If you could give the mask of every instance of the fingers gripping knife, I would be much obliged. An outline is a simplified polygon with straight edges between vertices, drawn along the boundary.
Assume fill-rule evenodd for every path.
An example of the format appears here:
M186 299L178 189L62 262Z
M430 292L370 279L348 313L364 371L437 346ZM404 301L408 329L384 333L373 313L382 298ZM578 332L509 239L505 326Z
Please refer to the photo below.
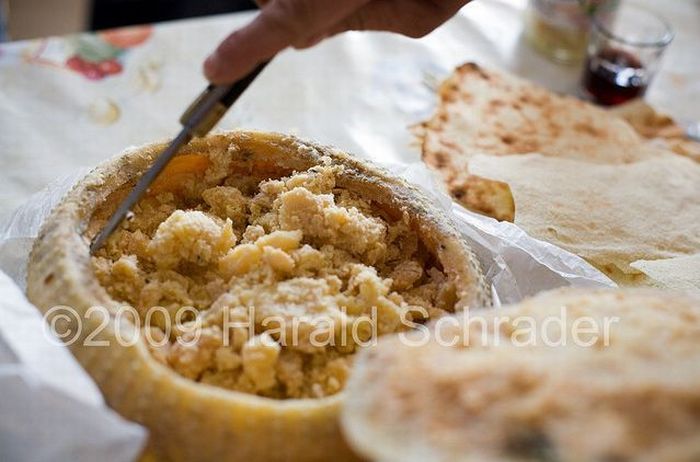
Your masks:
M92 242L90 248L90 253L93 254L102 247L111 234L117 229L130 210L139 200L176 153L194 137L203 137L213 128L231 106L265 67L267 62L260 64L246 76L230 85L211 85L193 102L180 119L183 128L170 144L155 160L152 166L143 174L129 194L119 206Z

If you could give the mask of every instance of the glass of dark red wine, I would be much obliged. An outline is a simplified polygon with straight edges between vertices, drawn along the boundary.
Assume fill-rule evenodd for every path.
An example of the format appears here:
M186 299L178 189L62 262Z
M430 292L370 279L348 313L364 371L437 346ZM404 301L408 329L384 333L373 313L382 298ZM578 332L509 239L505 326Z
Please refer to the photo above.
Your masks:
M632 99L643 96L658 68L661 57L673 38L673 31L666 21L657 14L638 5L625 1L621 1L613 7L602 7L597 10L593 17L582 81L583 96L599 105L610 106L620 104Z

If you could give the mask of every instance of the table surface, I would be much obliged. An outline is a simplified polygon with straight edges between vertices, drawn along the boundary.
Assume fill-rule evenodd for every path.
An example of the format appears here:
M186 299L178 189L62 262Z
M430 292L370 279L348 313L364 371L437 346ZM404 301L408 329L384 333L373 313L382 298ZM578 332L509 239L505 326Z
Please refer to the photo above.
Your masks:
M227 33L250 20L250 12L168 23L126 31L9 43L0 46L0 221L31 195L55 179L114 156L127 147L173 136L180 129L177 121L183 109L206 84L200 72L202 59ZM420 158L407 127L431 114L434 102L433 85L456 65L472 60L487 66L506 69L560 92L576 93L579 69L557 65L537 54L522 39L524 0L476 0L435 32L418 41L387 33L347 33L306 51L289 50L278 56L220 123L222 129L241 127L293 133L380 161L414 162ZM696 0L644 1L650 8L658 10L673 26L677 34L663 61L661 69L646 97L651 103L679 118L700 121L700 3ZM81 69L75 55L103 61L99 69Z

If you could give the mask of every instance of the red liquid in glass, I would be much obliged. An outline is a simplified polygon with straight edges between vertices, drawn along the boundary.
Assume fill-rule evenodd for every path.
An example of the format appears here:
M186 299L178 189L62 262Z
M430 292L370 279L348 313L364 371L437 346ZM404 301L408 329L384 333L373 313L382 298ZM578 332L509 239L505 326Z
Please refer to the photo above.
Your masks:
M637 58L625 51L608 48L600 51L597 55L588 57L584 68L583 85L596 103L607 106L620 104L636 97L642 96L646 90L647 83L643 66Z

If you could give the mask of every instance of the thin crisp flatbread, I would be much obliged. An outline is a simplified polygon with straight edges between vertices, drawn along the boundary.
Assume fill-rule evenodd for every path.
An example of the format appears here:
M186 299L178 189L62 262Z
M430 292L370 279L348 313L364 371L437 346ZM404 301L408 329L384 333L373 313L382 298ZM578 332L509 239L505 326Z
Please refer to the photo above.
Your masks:
M639 260L656 260L682 257L700 252L700 165L682 156L673 155L627 164L613 165L597 164L569 159L550 158L537 154L519 156L475 156L470 163L470 169L476 175L507 183L512 191L516 207L515 222L532 236L552 243L584 258L617 281L627 284L630 276L642 274L630 264Z
M695 291L700 293L700 253L692 255L660 260L641 260L633 262L630 266L640 271L645 274L649 285L676 290L686 290Z
M548 157L566 158L601 164L625 164L665 154L648 145L627 122L610 112L569 96L561 96L532 83L503 72L487 70L474 63L468 63L461 66L439 87L437 108L434 116L414 129L421 142L423 159L431 167L439 171L454 198L470 209L504 220L513 220L513 206L506 185L475 179L469 167L470 158L478 154L497 156L532 153L536 152Z
M682 126L675 121L672 117L656 109L641 99L636 99L630 102L611 108L611 112L627 121L640 135L656 145L692 159L700 163L700 143L688 139Z

